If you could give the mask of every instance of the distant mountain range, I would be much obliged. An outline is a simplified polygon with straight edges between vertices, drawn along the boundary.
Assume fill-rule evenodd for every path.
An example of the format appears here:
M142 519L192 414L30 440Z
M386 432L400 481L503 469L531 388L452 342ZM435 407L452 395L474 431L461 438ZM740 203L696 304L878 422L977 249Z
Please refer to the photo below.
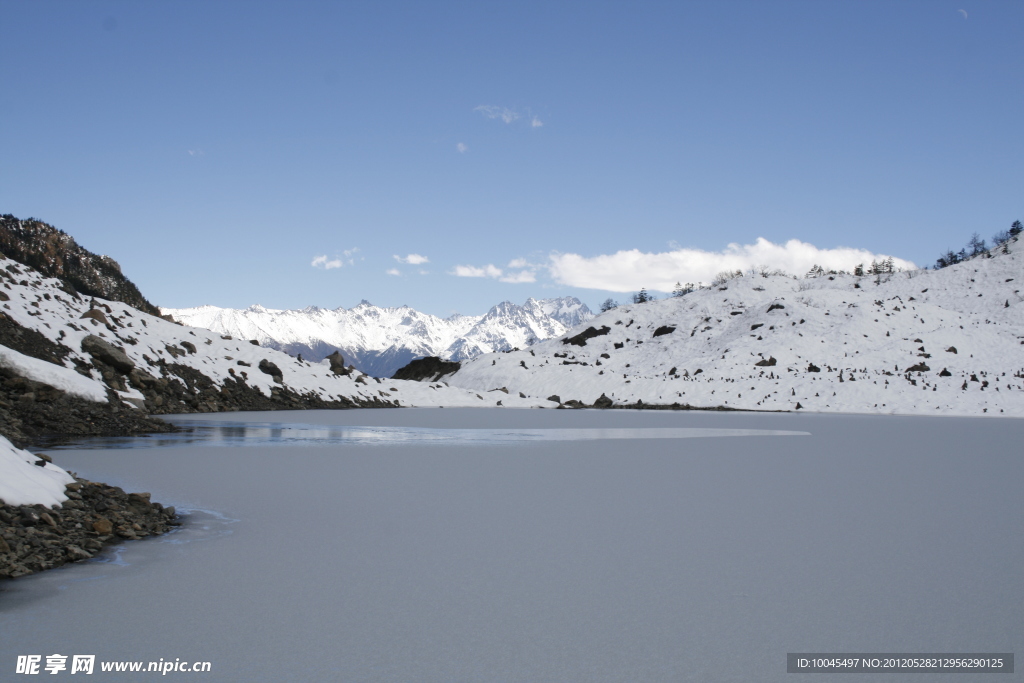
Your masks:
M443 318L420 312L406 306L390 308L375 306L365 300L353 308L324 309L312 306L299 310L274 310L255 305L243 310L207 306L179 309L160 309L185 325L204 328L237 338L258 340L261 346L277 349L316 363L339 349L347 363L372 376L388 377L415 358L433 356L455 361L463 361L483 354L525 347L538 341L558 336L593 317L589 308L573 296L539 300L530 298L522 306L506 301L495 306L482 316L455 315Z

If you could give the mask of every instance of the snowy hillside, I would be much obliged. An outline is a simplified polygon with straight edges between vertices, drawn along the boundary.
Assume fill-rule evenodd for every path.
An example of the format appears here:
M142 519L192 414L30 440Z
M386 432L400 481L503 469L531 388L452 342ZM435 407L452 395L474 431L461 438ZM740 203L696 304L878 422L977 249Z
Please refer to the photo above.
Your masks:
M437 384L375 379L341 364L336 357L318 362L302 362L281 352L251 344L248 340L179 325L142 312L124 303L84 297L71 291L57 279L45 278L31 268L0 255L0 321L12 340L38 335L33 343L23 343L19 350L0 344L0 371L21 379L22 400L27 404L66 394L90 401L105 402L109 397L152 413L256 409L262 401L266 407L323 407L386 406L495 406L551 406L550 402L501 393L469 392Z
M318 361L337 350L359 370L378 377L391 377L396 370L415 358L435 355L447 360L461 361L486 353L524 347L535 341L557 336L592 317L590 310L575 297L541 300L528 299L522 306L506 302L494 306L483 316L454 315L445 319L419 312L409 307L382 308L365 301L350 309L340 308L332 310L310 307L299 310L274 310L255 305L243 310L207 306L185 309L161 309L179 322L239 338L259 340L261 346L282 350L294 356L301 354L307 360Z
M574 328L568 334L536 344L526 351L479 356L445 379L455 386L478 391L496 388L593 404L604 395L601 404L684 404L758 410L801 410L831 412L1024 416L1024 247L1015 240L1006 255L999 250L938 271L912 271L879 276L826 275L810 278L743 276L682 297L618 307Z

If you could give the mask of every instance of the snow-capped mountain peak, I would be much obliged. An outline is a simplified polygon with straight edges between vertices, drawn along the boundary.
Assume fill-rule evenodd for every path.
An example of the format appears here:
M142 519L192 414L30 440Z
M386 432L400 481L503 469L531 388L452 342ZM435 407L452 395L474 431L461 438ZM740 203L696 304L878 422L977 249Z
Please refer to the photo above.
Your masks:
M186 309L162 309L180 322L240 338L257 340L263 346L279 349L315 362L337 350L359 369L372 375L389 377L398 369L417 357L438 356L447 360L461 361L486 353L525 347L534 342L562 334L570 327L593 316L584 303L572 297L542 300L528 299L522 306L506 301L495 305L482 316L454 315L443 318L420 312L405 305L392 308L375 306L365 299L351 309L339 308L331 310L310 306L300 310L273 310L257 304L242 310L204 306Z

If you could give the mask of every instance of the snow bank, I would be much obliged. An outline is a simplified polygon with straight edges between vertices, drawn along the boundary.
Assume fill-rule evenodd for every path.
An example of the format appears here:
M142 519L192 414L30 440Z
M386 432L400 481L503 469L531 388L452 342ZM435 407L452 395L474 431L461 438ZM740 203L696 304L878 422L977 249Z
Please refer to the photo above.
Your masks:
M84 376L71 369L27 356L7 347L0 346L0 367L4 367L26 378L48 385L72 395L96 402L106 402L107 398L105 387L101 382Z
M39 458L25 450L17 449L5 438L0 435L0 497L7 505L27 505L42 504L48 507L66 501L65 485L75 480L65 471L49 462L43 468L34 464Z

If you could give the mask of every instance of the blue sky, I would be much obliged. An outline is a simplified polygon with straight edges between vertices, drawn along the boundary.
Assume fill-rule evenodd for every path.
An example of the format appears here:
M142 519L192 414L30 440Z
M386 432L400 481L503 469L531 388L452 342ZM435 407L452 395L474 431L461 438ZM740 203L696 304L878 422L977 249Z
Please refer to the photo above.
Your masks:
M861 256L840 247L927 264L977 231L987 238L1024 214L1024 3L969 0L913 2L465 2L1 2L0 212L52 222L92 250L112 255L154 303L165 306L349 307L364 299L386 306L406 304L434 314L481 313L497 301L575 294L593 307L609 296L625 301L631 290L702 279L725 266L766 262L795 270L809 261L847 261Z

